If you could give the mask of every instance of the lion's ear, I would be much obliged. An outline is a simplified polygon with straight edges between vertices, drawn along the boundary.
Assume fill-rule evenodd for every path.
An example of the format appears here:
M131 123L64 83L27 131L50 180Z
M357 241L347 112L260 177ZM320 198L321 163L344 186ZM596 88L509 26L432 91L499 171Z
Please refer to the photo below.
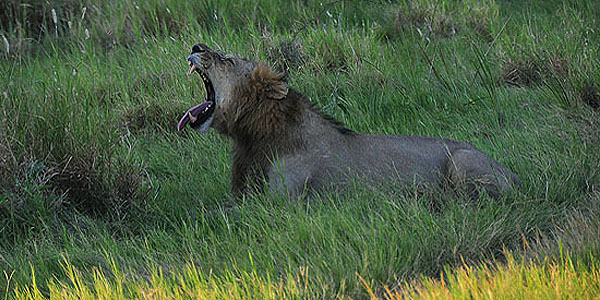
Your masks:
M258 85L266 97L277 100L284 99L287 95L289 90L288 85L286 81L287 74L283 73L275 72L265 65L263 64L259 64L254 71L252 75L252 79L254 83Z
M267 97L278 100L283 99L287 96L288 90L289 89L287 84L288 83L283 80L278 80L270 82L265 88L265 92Z

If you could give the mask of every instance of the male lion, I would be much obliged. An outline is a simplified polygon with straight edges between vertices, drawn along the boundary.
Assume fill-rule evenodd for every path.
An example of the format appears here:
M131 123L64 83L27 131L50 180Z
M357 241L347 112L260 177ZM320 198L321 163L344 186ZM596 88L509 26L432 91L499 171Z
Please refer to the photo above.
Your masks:
M418 183L450 184L455 187L463 187L470 191L484 190L494 197L512 188L519 181L515 174L468 143L446 139L414 136L386 136L358 134L346 128L339 122L317 110L303 95L288 87L284 75L273 71L266 65L213 50L203 44L196 44L188 57L190 74L196 71L204 81L207 97L206 102L190 108L180 120L177 129L181 130L188 124L200 133L205 133L211 127L233 139L233 161L231 179L231 191L237 198L253 190L261 190L265 181L271 190L287 193L292 199L300 196L304 191L315 192L322 191L328 186L342 184L353 178L376 183L391 179L411 184Z

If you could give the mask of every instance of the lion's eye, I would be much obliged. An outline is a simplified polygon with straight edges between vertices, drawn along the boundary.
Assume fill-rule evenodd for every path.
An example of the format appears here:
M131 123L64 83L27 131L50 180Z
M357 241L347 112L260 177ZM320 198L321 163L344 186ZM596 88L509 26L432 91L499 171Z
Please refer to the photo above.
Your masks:
M199 45L194 45L192 49L192 53L198 53L205 52L205 49Z

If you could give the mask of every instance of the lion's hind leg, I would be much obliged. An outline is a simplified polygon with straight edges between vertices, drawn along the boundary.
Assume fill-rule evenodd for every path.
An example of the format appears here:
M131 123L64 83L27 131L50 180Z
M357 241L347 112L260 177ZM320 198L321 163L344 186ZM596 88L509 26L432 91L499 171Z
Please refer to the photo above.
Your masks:
M492 197L497 198L503 193L512 189L515 184L518 184L518 178L509 170L495 161L485 154L475 149L460 149L452 152L447 162L445 171L447 180L451 184L458 190L466 191L470 196L476 196L478 191L483 189Z

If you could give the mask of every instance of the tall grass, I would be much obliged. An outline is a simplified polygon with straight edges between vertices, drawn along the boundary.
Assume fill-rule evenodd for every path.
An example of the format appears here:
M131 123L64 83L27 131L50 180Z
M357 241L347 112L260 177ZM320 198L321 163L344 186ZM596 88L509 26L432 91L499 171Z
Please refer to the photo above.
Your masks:
M126 277L114 261L110 258L110 271L105 271L95 268L86 272L90 274L89 279L67 259L63 257L60 267L67 277L63 280L51 280L48 284L48 291L42 290L34 279L32 286L18 287L9 295L15 299L39 300L44 299L179 299L183 298L206 299L302 299L322 297L311 283L313 276L309 267L302 267L292 274L288 274L275 278L259 276L256 270L245 271L237 269L227 270L220 275L203 272L192 263L188 263L176 271L168 272L157 266L148 266L148 272L144 279ZM595 299L600 292L600 272L595 252L587 251L578 255L563 251L557 258L547 258L529 263L520 262L508 253L505 262L494 265L465 266L452 270L446 269L438 279L423 277L396 285L372 289L373 281L369 278L365 278L358 273L348 274L348 278L357 278L361 283L366 294L372 299L488 299L492 298L511 299ZM345 299L348 295L340 293L330 297Z
M537 264L530 264L518 263L512 256L508 255L506 264L501 264L496 267L483 266L477 267L464 267L449 272L439 280L426 279L413 285L406 285L396 291L386 288L382 294L381 299L487 299L495 298L502 299L596 299L600 293L600 273L597 258L591 258L596 262L591 265L578 263L572 256L567 254L558 260L546 260ZM373 299L380 299L366 286Z
M95 297L168 297L202 293L208 297L301 298L368 297L369 288L376 293L422 276L437 276L447 269L489 261L510 262L505 250L519 257L522 241L548 237L536 247L551 257L562 227L573 224L567 248L578 250L593 223L572 221L571 213L598 210L588 204L598 194L600 175L600 127L597 108L599 83L597 22L598 3L548 1L541 5L491 1L413 1L409 3L366 1L322 3L318 1L191 2L161 0L147 1L64 2L60 1L2 2L0 17L0 49L0 268L8 274L1 285L17 297ZM290 86L307 95L318 106L356 131L368 133L424 135L468 141L512 169L523 182L515 192L497 201L485 197L473 200L435 190L424 193L398 186L392 192L357 184L342 194L327 194L299 204L267 193L237 204L228 194L230 165L229 140L214 133L200 136L190 131L176 132L175 123L182 112L205 97L201 82L194 76L186 77L185 55L196 42L288 70ZM551 275L543 260L540 268L523 271ZM583 276L596 273L566 268Z

